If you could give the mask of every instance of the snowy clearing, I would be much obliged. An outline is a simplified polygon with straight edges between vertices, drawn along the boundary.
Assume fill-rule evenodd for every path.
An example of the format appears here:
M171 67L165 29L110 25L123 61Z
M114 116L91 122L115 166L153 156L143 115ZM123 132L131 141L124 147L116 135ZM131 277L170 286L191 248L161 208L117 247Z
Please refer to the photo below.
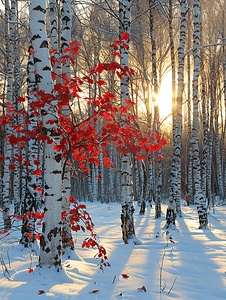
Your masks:
M183 217L176 221L177 230L168 233L164 230L166 205L162 205L162 219L158 220L154 219L154 207L147 210L144 216L139 216L137 207L135 214L135 225L137 238L144 244L138 245L124 245L121 238L120 205L115 203L106 204L94 203L86 203L89 212L93 219L100 242L106 249L111 267L105 268L103 273L99 268L97 259L92 258L96 254L96 249L81 249L82 240L88 235L80 233L74 236L76 249L73 257L63 262L64 271L57 273L55 271L35 268L38 256L26 250L21 251L22 247L16 243L8 247L7 243L3 245L1 259L6 265L10 274L10 280L4 277L2 268L0 278L0 300L31 299L77 299L81 300L92 299L162 299L181 299L186 300L193 299L206 300L225 299L226 291L226 206L216 207L215 214L208 215L209 219L209 229L204 231L199 229L198 216L194 207L183 207ZM160 294L160 267L164 256L161 278L161 287L165 289ZM29 273L29 268L33 268L34 272ZM100 290L94 294L90 292Z

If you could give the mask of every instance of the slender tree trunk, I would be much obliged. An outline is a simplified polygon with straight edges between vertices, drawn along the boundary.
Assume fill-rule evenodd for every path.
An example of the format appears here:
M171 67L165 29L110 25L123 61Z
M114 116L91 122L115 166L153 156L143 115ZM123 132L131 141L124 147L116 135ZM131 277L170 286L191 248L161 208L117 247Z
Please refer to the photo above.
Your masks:
M121 213L122 229L122 235L124 243L128 243L128 240L133 239L135 236L134 224L133 215L134 211L133 202L132 190L131 175L131 167L130 158L128 154L122 155L121 160L121 203L122 209ZM121 1L119 4L119 14L121 22L120 23L120 36L122 36L122 31L130 35L130 10L131 0L126 0L122 3ZM121 80L121 104L125 106L126 104L125 99L129 99L129 78L124 76L123 76ZM129 54L127 49L123 46L120 47L121 57L121 63L122 67L129 66L129 62L128 58ZM129 39L124 43L129 45Z
M8 217L12 212L10 212L10 191L12 195L11 178L11 173L9 169L10 165L12 165L12 148L8 139L5 143L5 155L4 166L3 189L3 209L4 227L5 231L11 227L11 223ZM15 36L14 38L15 30L15 0L11 0L10 17L10 21L9 41L8 52L7 75L7 104L13 104L13 62L14 48L14 44ZM6 127L6 138L13 133L12 125L8 124ZM11 116L14 121L14 118L12 114L10 106L7 106L6 113ZM8 6L8 1L6 1L5 5Z
M22 214L24 215L28 212L33 212L37 211L38 202L40 202L39 194L36 189L41 187L41 181L39 177L30 175L32 170L36 170L40 167L36 164L40 164L38 155L39 151L38 146L38 141L34 138L30 138L28 142L28 149L27 158L30 162L26 169L27 173L26 184L25 196L22 203ZM32 130L37 124L37 118L33 112L29 104L36 101L36 97L34 96L34 92L30 92L36 90L35 77L34 55L30 52L32 47L30 44L29 51L29 57L27 70L28 74L28 110L27 112L30 123L28 126L28 130ZM21 236L20 243L24 245L24 248L31 247L34 242L34 232L32 229L35 225L34 220L28 220L23 219L21 230ZM31 239L26 233L32 233Z
M173 223L174 214L173 209L174 209L173 205L176 200L176 210L179 216L183 215L182 214L180 205L181 189L181 145L182 123L182 108L184 85L184 50L185 46L186 26L187 2L186 0L180 1L181 7L181 12L180 35L180 40L178 48L178 59L179 63L178 72L178 90L176 110L176 115L175 119L176 127L173 132L174 137L173 142L174 140L174 154L172 166L171 170L170 185L170 201L169 206L167 212L167 220L166 227L169 227L170 225L175 223L175 219Z
M66 250L74 250L74 244L72 238L70 222L70 217L69 219L70 211L70 192L71 188L70 175L70 168L66 163L64 171L62 174L63 175L62 180L62 210L66 212L67 216L62 222L62 254L65 254ZM62 54L64 49L69 48L70 39L71 35L71 5L70 7L71 1L69 0L62 0L62 9L61 13L62 25L61 46L61 50ZM70 67L70 61L68 58L62 66L62 73L65 74L70 82L70 74L71 76ZM63 113L66 118L70 118L70 113L69 106L64 106ZM68 257L70 257L70 253L67 253ZM70 151L70 149L67 150Z
M41 238L40 239L40 248L39 267L50 267L54 266L58 269L61 268L61 213L62 193L61 184L62 186L61 173L61 154L56 152L53 148L53 144L49 144L45 143L45 161L44 170L45 174L44 193L45 197L44 210L44 218ZM53 86L51 76L51 70L48 51L48 41L47 41L45 24L46 2L45 0L31 0L29 9L30 17L30 27L34 52L34 58L36 74L36 80L39 91L43 90L47 93L53 93ZM53 137L58 143L59 136L54 132L55 124L51 125L46 123L58 115L50 106L46 105L44 109L42 118L43 124L43 130L51 138Z
M198 120L198 82L200 70L200 63L199 46L200 22L200 0L194 0L193 4L194 10L194 23L193 46L194 65L193 80L193 160L194 176L195 198L195 202L197 205L197 209L198 211L200 228L205 228L208 223L206 205L206 200L203 195L201 187L201 172L199 156L199 146L198 131L199 127Z

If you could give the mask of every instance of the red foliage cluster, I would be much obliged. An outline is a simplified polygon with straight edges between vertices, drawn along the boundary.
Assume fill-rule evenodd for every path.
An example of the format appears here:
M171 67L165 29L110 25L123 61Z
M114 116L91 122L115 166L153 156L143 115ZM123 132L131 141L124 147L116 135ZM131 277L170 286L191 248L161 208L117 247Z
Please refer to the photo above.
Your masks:
M126 66L122 67L118 62L101 63L89 71L89 75L82 78L74 77L69 80L64 73L60 75L65 83L54 85L54 94L48 94L41 90L38 92L32 91L36 100L28 104L33 112L29 113L37 117L45 115L54 116L44 123L39 122L31 129L28 113L22 108L18 113L12 104L7 104L7 113L2 119L0 124L7 125L11 125L15 133L7 137L7 139L11 145L19 144L21 148L30 139L36 139L39 141L46 141L47 144L54 144L53 148L61 154L62 159L71 166L73 161L77 162L81 171L86 174L91 170L87 168L88 163L94 163L99 166L98 156L102 151L104 155L103 162L107 167L111 167L113 164L106 149L107 145L111 144L115 145L118 151L125 155L131 153L137 153L136 159L140 160L145 158L141 153L145 151L149 152L156 151L166 144L165 139L161 139L158 132L152 133L147 129L145 133L136 127L136 116L129 113L134 102L126 99L127 106L118 106L115 96L111 93L107 92L100 97L95 98L82 98L93 107L93 112L91 116L78 120L74 114L70 106L70 100L74 97L81 98L82 86L85 84L94 84L93 76L100 74L105 71L114 71L120 79L124 76L134 76L134 71ZM88 213L87 213L85 205L78 205L73 197L69 200L73 205L70 214L71 229L76 232L80 230L84 231L88 230L92 236L84 241L82 247L98 247L98 253L94 256L101 259L101 268L110 264L103 262L107 259L106 254L106 250L97 243L96 236L93 230L94 226ZM74 64L73 56L78 54L80 45L71 42L70 47L64 50L64 55L59 60L53 55L50 60L52 67L59 63L64 63L68 58ZM37 212L35 213L30 212L23 216L11 216L12 219L35 219L40 225L40 220L43 220L44 213ZM123 33L123 37L110 46L114 51L118 51L118 46L122 45L127 49L128 45L125 43L129 38L129 34ZM28 166L31 162L25 157L17 155L14 159L13 163L17 160L24 164L22 166ZM15 125L16 115L23 116L24 120L23 124ZM62 109L66 106L69 108L71 113L70 117L63 114ZM42 170L28 170L34 175L39 176ZM106 84L101 78L95 83L100 86L104 86ZM101 130L97 133L96 122L101 122L102 126ZM52 130L53 135L42 129L45 127ZM17 100L23 103L27 99L21 97ZM65 210L62 214L62 220L67 216ZM15 166L11 164L8 169L14 170ZM57 77L53 70L52 75L53 80ZM35 233L36 238L40 239L40 233ZM32 162L38 167L38 161ZM72 155L69 161L69 151ZM56 50L52 50L52 54L56 53ZM35 188L41 192L42 188ZM51 114L55 109L55 115ZM58 135L58 140L54 137ZM0 160L4 160L4 156Z

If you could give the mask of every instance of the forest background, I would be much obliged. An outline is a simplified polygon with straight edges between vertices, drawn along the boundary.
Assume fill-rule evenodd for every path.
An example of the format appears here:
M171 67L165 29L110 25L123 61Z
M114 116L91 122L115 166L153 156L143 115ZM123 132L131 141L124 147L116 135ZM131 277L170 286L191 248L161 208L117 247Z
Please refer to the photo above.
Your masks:
M136 238L133 226L133 199L144 209L146 203L155 204L155 218L161 218L161 202L169 198L169 204L166 215L166 228L174 226L176 218L182 215L181 207L182 199L186 200L186 205L196 204L200 228L206 228L208 223L207 211L215 206L215 196L223 204L226 191L225 127L226 95L225 14L226 6L224 1L133 1L47 1L28 1L4 0L2 4L0 20L1 127L0 145L1 157L1 187L0 200L4 217L3 234L11 227L10 215L21 215L23 220L21 243L28 246L37 238L27 224L27 212L44 210L45 215L41 241L44 255L40 259L40 265L60 266L61 249L56 250L64 237L65 249L73 247L70 234L71 224L67 217L72 215L68 203L71 196L79 201L122 202L122 233L124 242ZM114 107L121 110L123 120L134 135L128 150L123 152L124 143L115 146L110 137L107 144L103 146L103 136L96 155L89 155L81 162L83 147L78 158L71 144L71 138L54 135L58 120L64 127L68 122L78 129L87 120L92 120L97 100L101 104L104 98ZM60 98L65 92L70 100L57 111L57 98L49 100L40 92L53 93L53 84ZM100 114L93 124L93 136L97 137L109 121ZM132 151L132 145L143 144L142 137L147 140L151 157L145 147ZM67 210L63 231L61 227L61 205ZM48 142L53 140L63 153L60 160L56 149ZM54 247L46 245L52 240L47 236L51 232L54 237ZM29 138L23 142L23 130L27 130ZM125 138L125 123L119 130ZM40 107L31 104L41 99L42 103ZM45 138L33 129L39 128ZM40 201L40 191L44 196L44 201ZM69 86L66 92L61 88ZM62 137L65 148L61 145ZM139 132L139 137L133 132ZM61 116L66 118L63 122Z

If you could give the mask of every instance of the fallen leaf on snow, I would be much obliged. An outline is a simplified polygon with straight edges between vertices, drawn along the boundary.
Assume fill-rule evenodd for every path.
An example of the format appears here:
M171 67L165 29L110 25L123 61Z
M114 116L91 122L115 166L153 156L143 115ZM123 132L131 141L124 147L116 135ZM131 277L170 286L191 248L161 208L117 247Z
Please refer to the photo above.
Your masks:
M147 292L146 288L144 287L146 286L142 286L142 287L137 289L138 291L142 291Z
M88 293L96 293L100 291L98 290L94 290L90 292Z
M40 295L44 293L46 293L42 290L39 290L39 295Z
M129 275L125 274L122 274L122 277L125 278L129 278Z

